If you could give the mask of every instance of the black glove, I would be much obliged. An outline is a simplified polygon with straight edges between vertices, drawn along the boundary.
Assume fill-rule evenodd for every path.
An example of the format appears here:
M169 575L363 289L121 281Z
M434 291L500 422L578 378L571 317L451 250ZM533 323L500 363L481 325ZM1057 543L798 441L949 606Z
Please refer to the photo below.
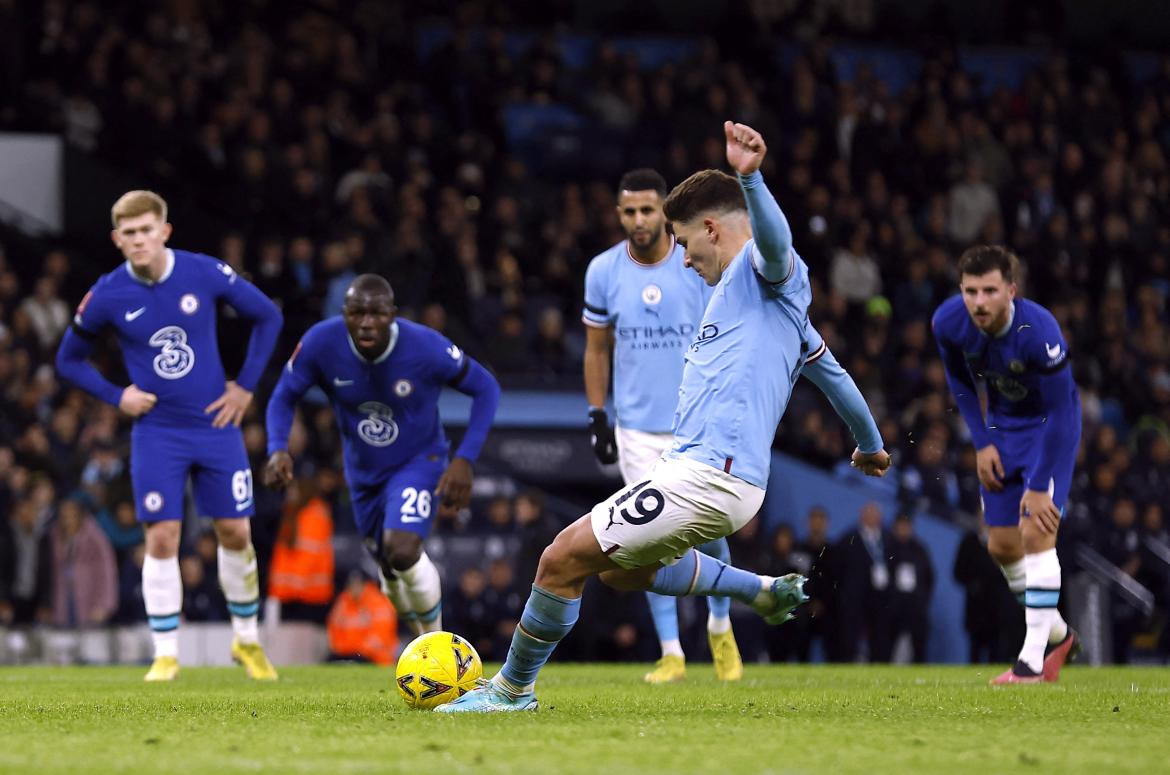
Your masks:
M591 437L591 442L595 456L603 464L611 464L616 462L618 458L615 435L609 424L606 410L593 408L589 413L589 426Z

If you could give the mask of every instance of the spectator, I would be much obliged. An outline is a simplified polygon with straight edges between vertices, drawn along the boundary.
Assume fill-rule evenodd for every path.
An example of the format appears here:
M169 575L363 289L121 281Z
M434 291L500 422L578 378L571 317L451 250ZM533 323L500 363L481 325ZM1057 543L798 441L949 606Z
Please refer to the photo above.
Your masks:
M398 644L396 611L376 583L355 570L350 573L345 587L334 602L327 616L327 629L331 659L357 660L385 666L394 662Z
M987 535L986 525L980 521L978 528L966 531L956 553L953 571L954 579L964 587L966 595L964 625L969 641L969 661L974 664L1009 662L1016 654L1024 636L1024 623L1020 605L1012 594L1001 571L991 558L986 549Z
M890 606L891 636L895 646L903 635L909 638L911 661L923 664L926 660L927 637L929 629L929 608L934 587L934 571L927 549L914 534L914 524L909 514L901 512L895 518L889 550L892 579L892 588Z
M53 623L60 628L74 629L107 624L117 608L117 570L113 551L104 533L79 500L72 498L62 501L56 521L50 531L53 571Z
M860 511L857 529L847 534L833 549L839 560L838 625L841 638L842 656L846 661L888 662L891 656L890 583L889 549L893 537L883 526L880 505L870 501Z
M10 516L10 525L0 524L0 624L24 627L49 621L52 615L53 595L53 556L48 533L38 521L35 505L30 500L18 500Z

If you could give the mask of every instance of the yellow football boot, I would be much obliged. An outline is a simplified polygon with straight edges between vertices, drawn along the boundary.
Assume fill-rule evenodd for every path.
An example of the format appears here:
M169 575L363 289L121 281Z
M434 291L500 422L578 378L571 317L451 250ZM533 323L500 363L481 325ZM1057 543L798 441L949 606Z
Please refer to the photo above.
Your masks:
M155 682L172 681L177 677L179 670L179 664L176 657L170 656L161 656L155 658L150 669L143 679L147 682Z
M653 670L644 675L644 681L653 684L675 682L684 680L686 676L685 658L677 655L664 655L656 664Z
M233 660L244 667L249 677L255 680L274 681L278 678L277 672L267 657L261 645L257 643L253 644L241 643L238 638L234 638L231 645L231 655Z
M708 640L717 679L721 681L737 681L742 679L743 673L743 663L732 630L718 634L708 633Z

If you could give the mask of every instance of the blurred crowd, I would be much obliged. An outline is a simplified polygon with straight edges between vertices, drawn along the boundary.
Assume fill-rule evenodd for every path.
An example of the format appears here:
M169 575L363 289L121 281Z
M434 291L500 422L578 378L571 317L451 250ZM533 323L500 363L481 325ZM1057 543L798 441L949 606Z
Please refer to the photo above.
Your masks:
M458 3L437 46L417 45L418 9L396 2L206 4L185 0L148 8L50 0L39 4L0 2L5 60L0 128L61 132L72 148L117 167L222 230L189 235L178 221L175 242L215 252L282 305L287 323L271 372L309 324L339 311L343 291L356 272L375 271L392 280L402 314L441 330L513 385L579 385L584 338L579 319L584 270L590 257L623 238L614 209L614 181L623 168L652 165L673 185L698 168L724 166L720 124L728 116L760 128L770 147L764 174L787 215L815 286L812 318L870 402L896 463L893 485L904 508L965 521L980 511L973 449L950 400L928 323L934 307L956 290L955 260L971 243L1006 242L1024 261L1021 293L1051 308L1065 330L1084 407L1085 426L1069 528L1167 603L1167 564L1149 543L1168 544L1164 510L1170 488L1170 57L1139 83L1111 55L1073 59L1055 49L1014 88L986 88L945 41L924 46L919 77L896 92L863 63L846 79L835 68L828 39L814 38L789 60L761 55L769 40L700 39L689 59L649 68L601 38L587 64L565 62L553 28L541 29L519 50L479 2ZM88 284L117 260L99 233L91 243L45 243L0 230L0 621L35 619L73 626L142 615L136 586L142 546L125 469L128 425L115 411L57 383L51 363L56 344ZM564 106L596 127L617 172L600 178L587 160L552 174L510 144L507 105ZM512 588L532 577L532 569L497 561L448 580L453 611L482 644L500 638L499 622L515 616ZM776 439L778 448L827 469L846 459L854 443L816 392L801 388ZM344 492L333 474L340 447L327 406L308 409L290 444L310 477L344 514ZM211 553L196 531L185 545L190 617L223 616ZM288 504L269 494L258 497L257 534L272 546ZM253 465L262 463L265 433L255 407L244 430ZM449 523L452 531L493 524L491 503ZM242 357L242 338L228 318L222 335L227 362ZM119 373L116 352L98 354L108 374Z

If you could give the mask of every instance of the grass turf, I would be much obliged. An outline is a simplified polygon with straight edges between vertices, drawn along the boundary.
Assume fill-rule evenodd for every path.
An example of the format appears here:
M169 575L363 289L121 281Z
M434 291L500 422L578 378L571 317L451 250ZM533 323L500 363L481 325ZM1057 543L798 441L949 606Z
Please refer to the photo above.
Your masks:
M0 668L0 772L42 773L117 772L240 772L567 773L863 773L1162 772L1170 756L1170 669L1070 668L1059 685L989 688L989 667L748 666L742 683L719 685L707 665L692 664L685 684L649 687L639 681L646 665L551 665L542 675L538 695L543 706L537 714L471 717L410 711L399 701L389 670L359 666L286 667L275 685L249 682L240 669L186 668L174 685L143 684L143 668Z

